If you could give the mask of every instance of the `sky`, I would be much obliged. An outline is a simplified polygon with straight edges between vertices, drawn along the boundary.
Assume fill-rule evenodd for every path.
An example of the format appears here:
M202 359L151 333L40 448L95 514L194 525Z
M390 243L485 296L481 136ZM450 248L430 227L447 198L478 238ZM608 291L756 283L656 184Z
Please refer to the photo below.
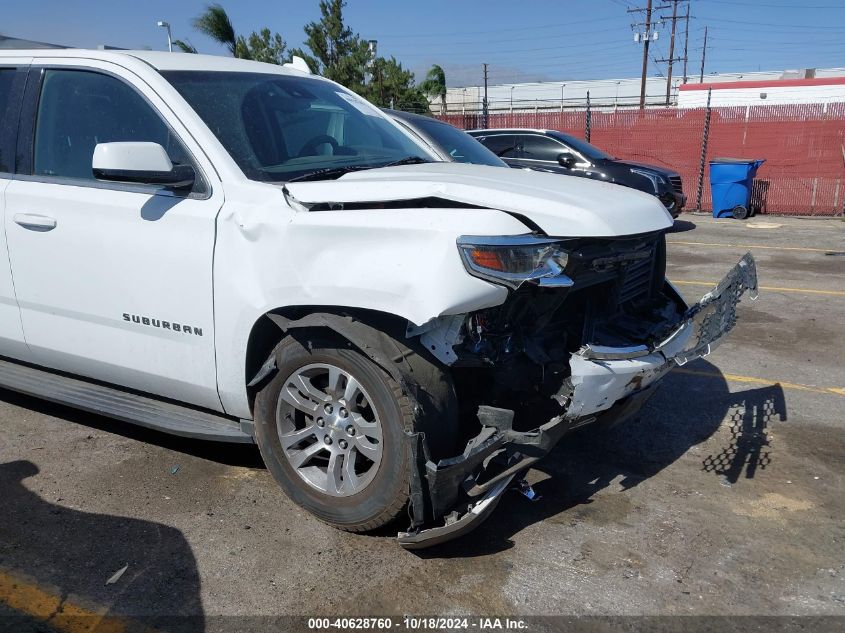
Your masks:
M366 39L377 39L379 55L393 56L421 79L434 62L445 69L449 86L480 85L483 63L489 63L489 83L639 77L642 63L642 45L633 42L632 22L642 22L644 13L629 13L627 9L646 6L645 0L419 0L349 0L345 12L347 24ZM688 74L699 74L704 30L709 28L705 73L795 69L813 67L845 67L845 0L690 0ZM0 34L73 46L92 47L103 44L127 48L166 49L166 34L155 22L165 20L171 23L174 38L188 39L201 53L226 54L225 49L191 28L192 19L201 12L208 2L191 0L26 0L0 0ZM291 47L302 45L304 24L319 18L318 0L219 0L230 16L238 35L267 27L280 33ZM652 44L648 75L665 76L667 63L656 61L667 57L672 23L667 20ZM683 55L683 22L679 20L675 56ZM655 7L670 6L672 0L654 1ZM670 17L671 7L654 15ZM680 73L680 62L673 73Z

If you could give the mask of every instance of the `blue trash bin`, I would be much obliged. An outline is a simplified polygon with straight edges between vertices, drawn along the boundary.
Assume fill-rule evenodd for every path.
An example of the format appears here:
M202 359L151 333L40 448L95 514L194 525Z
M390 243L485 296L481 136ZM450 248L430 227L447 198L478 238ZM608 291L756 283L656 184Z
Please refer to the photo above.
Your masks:
M710 179L713 214L713 218L728 217L736 217L743 219L750 215L750 204L753 180L759 168L766 160L727 158L716 158L710 161Z

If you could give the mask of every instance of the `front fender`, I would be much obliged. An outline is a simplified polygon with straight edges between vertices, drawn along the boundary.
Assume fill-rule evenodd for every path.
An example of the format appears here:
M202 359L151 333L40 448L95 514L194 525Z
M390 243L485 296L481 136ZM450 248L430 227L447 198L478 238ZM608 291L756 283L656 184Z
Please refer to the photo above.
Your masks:
M228 414L250 417L244 372L249 334L256 321L269 311L300 306L325 306L367 309L395 315L418 325L445 314L462 313L499 305L507 298L507 289L466 274L456 246L458 235L515 235L530 232L524 224L504 212L484 209L453 208L391 209L284 212L279 209L262 208L249 210L224 207L218 222L218 239L215 257L215 300L219 395Z

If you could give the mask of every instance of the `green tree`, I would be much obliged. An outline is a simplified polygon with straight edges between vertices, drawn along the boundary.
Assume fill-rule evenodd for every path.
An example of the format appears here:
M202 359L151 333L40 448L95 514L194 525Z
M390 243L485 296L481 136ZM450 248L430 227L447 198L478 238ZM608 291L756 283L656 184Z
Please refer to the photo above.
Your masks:
M264 28L259 32L254 32L246 39L238 37L236 50L239 57L256 61L275 64L282 64L289 60L285 57L286 43L280 34L276 33L271 34L269 28Z
M372 77L370 82L365 88L363 95L370 101L380 107L388 107L392 104L394 108L422 113L429 113L429 101L424 91L415 84L414 73L405 69L393 56L389 59L378 57L372 62Z
M193 25L199 31L225 46L234 57L253 60L268 63L281 64L288 60L285 56L286 44L280 33L271 33L267 27L258 32L253 32L247 37L237 35L231 20L223 7L218 4L212 4L207 6L205 11L194 20ZM186 52L196 52L195 47L178 40L173 43Z
M367 42L343 23L343 9L346 4L345 0L321 0L319 4L321 16L319 21L308 24L303 28L307 37L305 43L311 54L296 48L291 54L303 57L313 72L335 81L359 93L363 93L365 72L371 58Z
M441 103L440 108L440 114L446 114L446 101L447 91L445 71L439 65L435 64L429 70L425 79L419 86L427 96L434 98L439 98Z
M237 56L237 47L238 41L231 21L224 8L220 5L215 3L207 6L205 11L193 20L193 24L194 28L212 39L225 46L233 56Z
M199 51L187 40L175 39L172 43L174 47L180 50L185 53L191 53L195 54Z

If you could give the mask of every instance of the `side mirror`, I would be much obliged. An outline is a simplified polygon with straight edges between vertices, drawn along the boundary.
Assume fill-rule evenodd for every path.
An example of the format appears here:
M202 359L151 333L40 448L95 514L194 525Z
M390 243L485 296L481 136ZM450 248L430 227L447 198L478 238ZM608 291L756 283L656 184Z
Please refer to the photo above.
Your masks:
M572 153L568 152L564 152L558 155L558 162L562 167L571 169L577 162L576 157Z
M96 144L92 161L92 169L94 177L102 181L158 185L175 189L187 189L193 186L197 175L190 165L173 165L162 145L150 142L112 142Z

